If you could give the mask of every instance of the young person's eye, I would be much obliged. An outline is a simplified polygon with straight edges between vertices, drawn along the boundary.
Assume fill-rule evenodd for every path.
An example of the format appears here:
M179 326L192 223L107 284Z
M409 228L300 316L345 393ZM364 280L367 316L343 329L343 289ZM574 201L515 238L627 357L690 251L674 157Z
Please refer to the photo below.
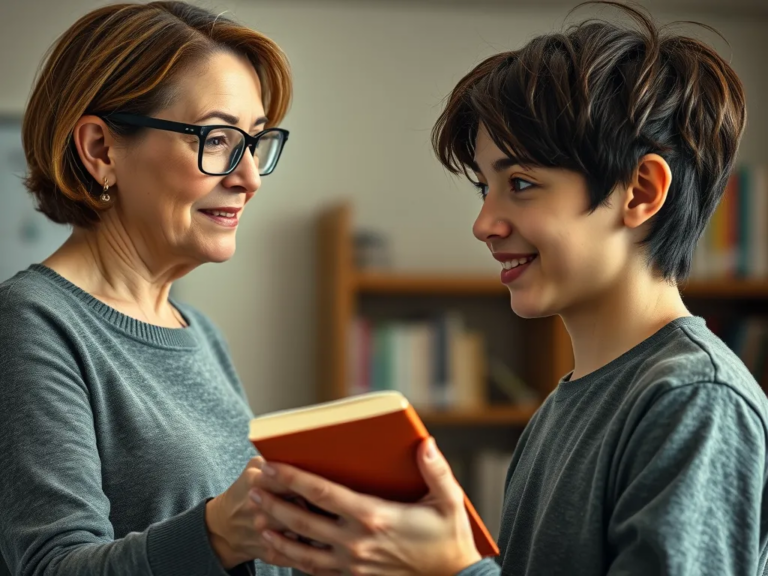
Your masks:
M486 197L488 192L488 185L480 182L472 182L472 183L477 190L479 195L483 201Z
M535 184L520 177L512 177L509 181L513 191L517 193L525 191L536 185Z

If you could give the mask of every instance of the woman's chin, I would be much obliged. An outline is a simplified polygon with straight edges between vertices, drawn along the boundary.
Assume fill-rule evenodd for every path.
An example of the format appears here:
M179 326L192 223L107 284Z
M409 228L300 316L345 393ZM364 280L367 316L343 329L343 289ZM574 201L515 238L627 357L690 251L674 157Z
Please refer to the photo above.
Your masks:
M231 259L235 253L235 245L233 241L230 245L221 245L213 247L207 247L200 255L201 262L206 263L222 263Z

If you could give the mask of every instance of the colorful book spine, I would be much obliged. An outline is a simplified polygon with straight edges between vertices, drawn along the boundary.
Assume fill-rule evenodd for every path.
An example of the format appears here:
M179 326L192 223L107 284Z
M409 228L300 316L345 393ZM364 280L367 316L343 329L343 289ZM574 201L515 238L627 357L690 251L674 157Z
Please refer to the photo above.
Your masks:
M768 278L768 171L765 166L741 165L734 170L727 184L722 198L700 238L693 259L692 279L745 278Z

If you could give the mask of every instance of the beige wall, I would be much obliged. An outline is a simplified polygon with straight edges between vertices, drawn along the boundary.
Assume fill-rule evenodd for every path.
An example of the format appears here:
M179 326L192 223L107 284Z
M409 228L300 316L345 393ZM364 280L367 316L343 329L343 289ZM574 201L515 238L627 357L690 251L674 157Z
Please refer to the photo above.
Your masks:
M243 22L272 36L287 52L295 69L295 104L284 125L293 132L278 171L267 179L242 220L236 257L228 264L204 266L178 284L180 296L209 313L228 336L238 368L256 412L313 401L314 272L312 234L313 214L323 203L347 196L355 201L357 223L390 233L396 267L421 270L474 270L495 272L496 267L471 235L471 225L479 205L472 188L447 176L434 159L429 144L430 129L441 108L441 102L455 82L485 55L520 46L530 36L559 28L567 9L498 9L479 12L434 4L418 9L413 3L304 1L241 1L204 2L208 7L228 9ZM39 60L54 37L79 15L102 2L82 0L2 1L0 24L0 112L21 112ZM766 20L685 13L675 17L702 20L717 27L732 44L733 64L747 86L750 117L741 157L750 162L765 161L768 144L768 115L760 105L768 91L763 59L768 47Z

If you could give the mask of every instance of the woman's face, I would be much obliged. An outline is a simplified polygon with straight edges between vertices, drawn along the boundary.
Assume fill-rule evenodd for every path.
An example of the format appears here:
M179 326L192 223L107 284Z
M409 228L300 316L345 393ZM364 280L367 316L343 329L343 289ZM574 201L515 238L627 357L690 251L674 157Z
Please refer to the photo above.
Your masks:
M144 129L140 137L109 149L116 183L113 208L102 215L102 224L107 225L116 219L129 236L139 254L151 260L147 265L157 267L181 263L189 265L225 261L234 255L237 225L246 205L261 185L257 162L247 150L236 169L226 176L205 175L198 169L198 137L155 129ZM186 71L175 82L173 104L151 115L156 118L197 125L227 124L236 126L252 135L264 129L265 122L260 81L252 65L242 57L224 52L215 54L199 65Z

